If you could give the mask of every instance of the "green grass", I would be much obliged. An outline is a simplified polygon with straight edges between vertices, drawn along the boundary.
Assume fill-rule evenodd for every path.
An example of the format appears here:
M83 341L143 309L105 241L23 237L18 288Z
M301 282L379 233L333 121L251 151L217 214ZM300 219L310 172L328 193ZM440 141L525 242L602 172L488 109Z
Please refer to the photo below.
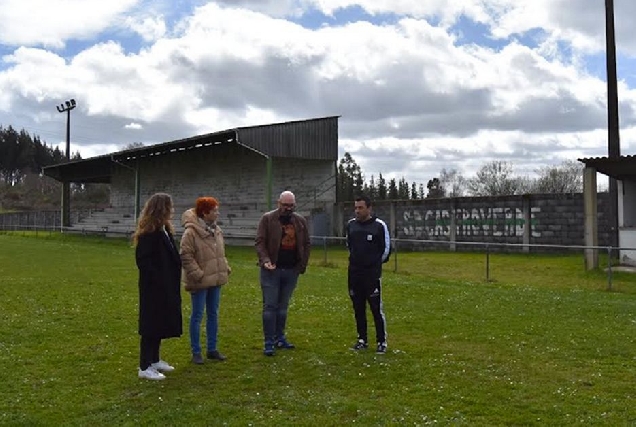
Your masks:
M133 250L126 241L42 233L37 236L0 234L0 424L39 425L340 425L572 425L577 424L628 425L636 422L634 371L636 348L636 277L625 273L613 275L613 292L607 292L607 276L603 271L584 272L582 256L490 255L491 281L485 281L485 254L398 253L398 273L392 260L387 266L383 283L389 338L389 353L379 357L371 351L355 353L347 349L355 339L353 316L346 290L346 253L339 249L316 247L307 274L301 277L290 311L288 333L298 348L269 358L261 354L260 292L253 248L228 247L233 273L222 294L219 345L228 358L227 362L191 365L187 335L163 342L162 356L178 368L163 383L138 380L137 289ZM189 312L189 298L184 294L184 332Z

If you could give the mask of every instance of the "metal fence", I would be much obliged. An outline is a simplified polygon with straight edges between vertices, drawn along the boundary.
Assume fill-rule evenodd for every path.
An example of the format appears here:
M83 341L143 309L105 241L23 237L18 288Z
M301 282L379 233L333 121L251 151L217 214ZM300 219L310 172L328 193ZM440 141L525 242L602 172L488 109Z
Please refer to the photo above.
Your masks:
M531 248L547 250L553 253L570 253L574 251L581 252L582 257L585 250L595 250L607 254L606 270L607 274L607 289L611 291L614 271L612 262L614 254L619 254L621 250L636 251L636 248L604 246L528 244L495 243L473 242L445 242L438 240L401 239L391 238L393 271L398 273L400 248L405 248L404 253L444 251L444 242L447 247L447 252L457 252L456 246L463 246L476 248L478 252L484 254L485 281L491 281L491 274L490 257L495 253L499 254L507 252L523 254ZM59 232L107 237L131 238L131 232L101 231L84 231L56 226L45 227L37 225L29 226L22 226L16 225L6 226L0 223L0 232L20 233L38 236L43 235L50 236ZM324 264L329 263L329 249L336 247L345 248L346 237L324 236L311 236L313 257L317 256L318 250L322 251L322 259ZM225 239L229 247L235 245L242 246L253 245L255 235L230 235L226 234ZM177 235L177 240L181 237Z
M408 252L420 252L443 251L443 244L446 244L448 252L456 252L456 246L464 246L478 248L480 252L484 254L485 279L491 281L490 268L490 259L494 248L498 248L497 254L505 253L505 249L515 249L511 252L523 254L531 248L547 250L552 253L570 253L574 251L580 251L582 255L585 250L595 250L607 253L607 289L612 291L613 269L612 261L614 254L619 254L621 250L636 250L636 248L603 246L565 245L531 244L494 243L474 242L443 242L439 240L397 239L391 239L392 245L393 272L399 272L399 260L400 246L404 245L408 248L417 248L417 250L408 250ZM334 244L345 245L345 237L312 236L312 241L314 245L313 253L315 254L316 242L322 241L323 262L328 263L328 247ZM426 250L420 249L428 244L432 246Z

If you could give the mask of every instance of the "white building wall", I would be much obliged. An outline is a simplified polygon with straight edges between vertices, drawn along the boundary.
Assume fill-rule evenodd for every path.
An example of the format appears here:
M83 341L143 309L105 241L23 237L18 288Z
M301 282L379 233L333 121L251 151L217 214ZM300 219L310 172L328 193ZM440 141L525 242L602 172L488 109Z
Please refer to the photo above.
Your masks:
M630 248L636 248L636 182L632 181L618 181L618 192L619 196L618 205L619 247ZM620 250L620 261L624 264L636 266L636 250L628 250Z

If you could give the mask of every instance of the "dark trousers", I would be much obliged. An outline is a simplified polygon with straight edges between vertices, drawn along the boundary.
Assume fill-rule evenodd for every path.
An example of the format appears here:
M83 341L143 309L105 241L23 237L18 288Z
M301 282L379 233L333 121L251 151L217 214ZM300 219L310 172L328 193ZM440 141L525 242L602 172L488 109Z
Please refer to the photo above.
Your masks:
M142 335L140 339L140 364L139 364L141 371L146 369L153 363L157 363L160 359L159 355L160 349L161 340L160 338L144 336Z
M366 307L368 303L374 322L377 342L386 342L386 323L383 308L381 290L381 279L369 275L353 273L349 270L348 283L349 294L353 305L358 338L367 342L367 326Z

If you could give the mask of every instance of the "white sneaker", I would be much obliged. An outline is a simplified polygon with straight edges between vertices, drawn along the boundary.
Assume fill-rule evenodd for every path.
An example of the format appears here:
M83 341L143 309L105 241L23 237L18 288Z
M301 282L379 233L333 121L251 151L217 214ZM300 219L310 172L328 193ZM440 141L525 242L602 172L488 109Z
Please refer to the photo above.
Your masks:
M151 366L150 366L145 370L141 370L139 367L138 372L138 377L142 379L155 380L162 380L166 378L165 375L164 375Z
M151 367L155 369L156 371L161 372L170 372L174 371L175 368L166 362L162 360L159 361L152 364L151 363Z

